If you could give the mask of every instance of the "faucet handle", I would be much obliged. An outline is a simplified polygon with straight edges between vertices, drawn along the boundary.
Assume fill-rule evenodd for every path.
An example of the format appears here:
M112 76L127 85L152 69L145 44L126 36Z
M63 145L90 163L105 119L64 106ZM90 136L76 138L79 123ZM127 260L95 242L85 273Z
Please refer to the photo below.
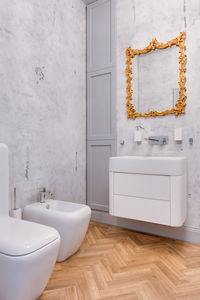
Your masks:
M54 200L55 198L56 197L54 192L49 192L48 194L49 198Z
M167 142L167 141L166 137L163 137L163 144L166 144Z

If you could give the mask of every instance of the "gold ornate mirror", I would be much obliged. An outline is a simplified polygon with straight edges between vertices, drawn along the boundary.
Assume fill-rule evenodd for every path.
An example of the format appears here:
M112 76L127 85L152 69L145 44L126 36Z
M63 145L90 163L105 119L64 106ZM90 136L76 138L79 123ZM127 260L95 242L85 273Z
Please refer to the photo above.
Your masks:
M185 74L187 58L185 52L186 48L185 41L186 36L185 32L181 32L178 37L166 43L158 43L155 37L145 49L133 49L129 47L126 52L127 58L127 65L126 69L127 81L127 108L128 118L135 119L138 117L151 117L162 116L170 114L174 114L177 116L185 113L186 99L186 86L185 88L186 78ZM165 99L174 98L169 103L165 104L163 100L165 95ZM158 88L158 84L161 80L162 77L162 84ZM140 102L136 100L136 96L140 97ZM154 105L157 102L159 112ZM149 53L148 59L147 57L142 55ZM151 90L156 92L154 94L150 94ZM144 109L144 112L137 112ZM133 103L133 95L134 97L134 106ZM172 69L168 69L170 65ZM157 95L157 101L155 99Z

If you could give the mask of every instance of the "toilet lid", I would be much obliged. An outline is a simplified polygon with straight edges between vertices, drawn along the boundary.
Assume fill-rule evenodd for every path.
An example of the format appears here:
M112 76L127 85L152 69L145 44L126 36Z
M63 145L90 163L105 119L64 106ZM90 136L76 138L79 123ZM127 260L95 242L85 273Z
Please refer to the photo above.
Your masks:
M8 217L0 218L0 253L12 256L20 256L29 254L45 246L50 243L59 238L58 232L54 229L50 227L43 225L23 220L16 219Z

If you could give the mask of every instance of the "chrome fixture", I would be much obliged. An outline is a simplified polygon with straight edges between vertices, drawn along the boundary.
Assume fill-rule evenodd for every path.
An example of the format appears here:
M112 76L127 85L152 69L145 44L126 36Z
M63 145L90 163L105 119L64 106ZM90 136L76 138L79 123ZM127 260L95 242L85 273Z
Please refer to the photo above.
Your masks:
M47 199L47 194L50 194L46 192L46 188L43 188L40 192L40 203L45 203L46 197Z
M55 199L55 194L52 192L46 190L46 188L42 188L42 190L40 192L40 203L45 203L45 200L50 199Z
M140 125L136 125L138 126L135 126L136 130L143 129L144 130L146 129L142 126Z
M150 137L145 140L148 140L150 145L164 145L168 143L168 136L148 136Z
M194 144L193 143L193 138L191 137L190 136L189 140L188 140L190 145Z

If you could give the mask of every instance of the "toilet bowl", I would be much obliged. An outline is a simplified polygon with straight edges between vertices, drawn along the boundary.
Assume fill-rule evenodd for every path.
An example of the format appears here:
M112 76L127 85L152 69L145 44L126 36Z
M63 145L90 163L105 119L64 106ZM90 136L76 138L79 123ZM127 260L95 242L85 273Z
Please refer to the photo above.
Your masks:
M0 218L0 228L3 228L0 232L0 300L36 300L41 294L46 286L52 272L57 256L60 243L60 238L58 232L52 228L34 223L11 218Z
M0 300L36 300L40 296L46 285L52 272L57 256L60 244L60 237L58 232L54 229L50 227L22 220L10 218L9 214L8 179L8 150L6 145L0 144L0 218Z

